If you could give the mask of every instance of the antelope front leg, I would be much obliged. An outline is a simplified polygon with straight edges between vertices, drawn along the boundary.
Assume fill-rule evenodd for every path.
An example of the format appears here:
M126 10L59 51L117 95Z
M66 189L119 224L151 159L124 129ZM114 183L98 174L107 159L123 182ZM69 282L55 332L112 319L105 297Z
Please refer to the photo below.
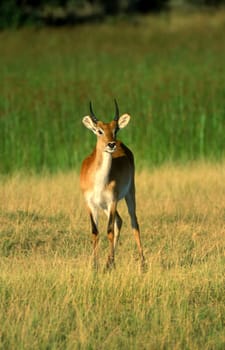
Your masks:
M106 268L109 268L113 266L114 264L114 250L115 252L114 245L114 228L115 224L116 208L116 203L113 203L111 206L109 213L109 215L107 231L109 243L109 254L106 265Z
M122 225L122 220L117 210L116 212L115 220L114 231L114 252L115 250L119 239L120 233L120 232Z
M97 214L96 210L90 209L89 208L89 212L91 224L91 229L93 244L93 253L94 259L93 264L94 262L94 267L97 268L98 263L97 258L98 260L98 244L99 240L98 236L99 234L97 224Z

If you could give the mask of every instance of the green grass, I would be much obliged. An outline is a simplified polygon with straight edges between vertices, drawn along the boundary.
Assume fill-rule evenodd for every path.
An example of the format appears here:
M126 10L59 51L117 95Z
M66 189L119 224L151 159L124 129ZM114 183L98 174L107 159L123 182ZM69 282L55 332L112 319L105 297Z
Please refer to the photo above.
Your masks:
M0 33L0 74L1 78L0 93L0 172L7 173L23 169L31 171L52 171L78 168L83 157L88 153L95 140L81 124L81 118L88 113L88 104L91 99L99 119L110 120L114 113L113 97L117 98L122 113L129 112L133 119L128 129L119 136L134 150L139 166L149 166L167 161L176 161L181 162L198 159L221 160L224 156L225 132L225 113L224 109L225 91L224 65L225 57L225 47L222 33L225 27L225 13L196 15L189 17L151 17L134 21L128 21L63 29L28 29L17 31L4 31Z
M196 164L191 166L167 166L137 174L137 212L141 229L144 252L148 268L145 273L141 273L137 255L137 251L130 227L127 211L123 203L119 204L119 211L124 221L116 257L116 269L108 273L103 272L108 250L105 216L100 216L100 227L99 272L93 271L90 226L89 219L83 205L77 184L78 178L76 173L39 176L15 175L6 177L0 184L0 291L0 349L8 350L49 349L189 349L224 349L225 343L225 278L224 271L225 257L224 224L225 202L225 189L224 185L225 165Z

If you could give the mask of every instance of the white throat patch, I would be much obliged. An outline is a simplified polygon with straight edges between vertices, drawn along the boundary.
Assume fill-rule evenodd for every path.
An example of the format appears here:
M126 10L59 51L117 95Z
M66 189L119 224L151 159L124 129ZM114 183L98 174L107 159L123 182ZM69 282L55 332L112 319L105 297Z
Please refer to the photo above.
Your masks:
M112 156L111 154L107 152L103 152L102 155L102 163L98 170L96 172L95 176L94 191L96 195L100 194L103 190L106 184L107 184L109 172L111 167L112 161Z

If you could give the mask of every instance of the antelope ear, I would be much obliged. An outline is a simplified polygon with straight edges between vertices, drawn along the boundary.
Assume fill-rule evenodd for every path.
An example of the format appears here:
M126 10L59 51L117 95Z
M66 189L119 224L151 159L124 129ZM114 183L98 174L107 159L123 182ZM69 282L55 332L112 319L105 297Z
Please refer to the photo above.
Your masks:
M96 132L96 125L90 116L85 116L82 120L82 121L85 126L86 127L94 132Z
M130 115L128 114L124 114L120 116L118 121L118 125L119 129L121 129L125 127L126 127L130 120Z

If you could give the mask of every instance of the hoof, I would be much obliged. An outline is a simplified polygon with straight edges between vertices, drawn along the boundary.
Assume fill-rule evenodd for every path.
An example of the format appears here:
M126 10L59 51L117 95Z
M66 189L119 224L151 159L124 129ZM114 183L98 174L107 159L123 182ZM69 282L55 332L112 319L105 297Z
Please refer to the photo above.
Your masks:
M108 271L110 271L114 269L115 269L115 263L113 258L109 257L106 263L105 269L103 270Z

